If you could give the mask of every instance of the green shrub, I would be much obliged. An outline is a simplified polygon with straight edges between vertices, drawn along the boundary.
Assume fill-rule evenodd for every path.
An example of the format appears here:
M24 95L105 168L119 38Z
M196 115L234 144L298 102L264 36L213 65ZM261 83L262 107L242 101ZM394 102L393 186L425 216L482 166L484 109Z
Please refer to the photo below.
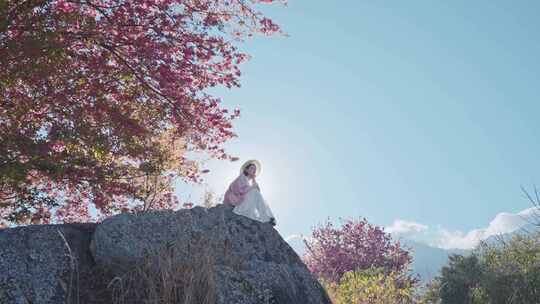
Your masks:
M383 268L373 268L365 270L353 271L346 272L342 277L339 283L333 283L322 279L321 282L329 294L334 304L380 304L393 303L398 304L413 303L414 282L408 277L398 272L393 271L386 274Z

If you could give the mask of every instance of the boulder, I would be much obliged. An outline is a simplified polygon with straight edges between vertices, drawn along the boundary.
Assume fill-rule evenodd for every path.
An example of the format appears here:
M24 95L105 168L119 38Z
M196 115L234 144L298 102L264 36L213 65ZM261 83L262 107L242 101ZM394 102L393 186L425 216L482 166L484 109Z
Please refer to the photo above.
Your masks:
M175 247L175 258L187 263L206 249L212 256L216 295L216 304L236 304L266 303L259 300L266 297L269 303L292 304L307 304L330 303L325 291L309 271L297 254L270 224L256 221L234 214L230 205L220 205L208 209L200 207L180 210L176 212L166 211L156 211L138 215L122 214L107 219L96 228L91 245L93 255L97 263L111 270L115 275L120 276L144 258L147 254L165 246ZM195 241L200 241L201 246L194 246Z
M70 294L72 300L81 295L81 286L91 287L88 274L93 266L93 261L88 248L95 224L70 224L66 225L36 225L0 230L0 303L5 304L65 303Z
M0 304L119 303L143 303L148 299L137 296L150 283L174 293L152 295L171 298L158 303L208 304L259 304L326 304L331 302L324 290L294 251L270 224L262 223L234 214L231 206L219 205L209 209L198 207L176 211L156 211L140 214L122 214L109 218L98 224L34 225L0 230ZM133 291L134 297L120 299L116 290L128 295L129 283L142 289ZM183 300L177 300L180 293Z

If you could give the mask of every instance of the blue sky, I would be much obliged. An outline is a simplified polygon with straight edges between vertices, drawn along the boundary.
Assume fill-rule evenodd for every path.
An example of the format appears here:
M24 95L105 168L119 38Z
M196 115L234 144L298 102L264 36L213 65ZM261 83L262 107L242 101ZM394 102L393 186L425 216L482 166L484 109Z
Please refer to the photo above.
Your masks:
M255 158L262 162L264 168L259 180L263 195L271 206L277 218L279 232L285 237L297 234L309 234L312 227L326 219L365 217L374 224L388 227L399 221L417 224L425 240L442 236L441 231L460 235L489 226L501 215L515 214L530 207L519 187L539 184L540 124L539 86L540 72L539 3L531 1L508 2L502 1L341 1L339 5L331 1L289 1L288 6L264 6L264 11L284 28L290 37L254 38L241 47L254 58L242 66L242 88L219 92L226 108L240 107L243 115L234 123L238 137L225 145L229 153L241 157L240 162L209 161L206 166L212 171L206 177L207 187L223 194L245 160ZM179 196L196 198L204 188L180 185L177 191Z

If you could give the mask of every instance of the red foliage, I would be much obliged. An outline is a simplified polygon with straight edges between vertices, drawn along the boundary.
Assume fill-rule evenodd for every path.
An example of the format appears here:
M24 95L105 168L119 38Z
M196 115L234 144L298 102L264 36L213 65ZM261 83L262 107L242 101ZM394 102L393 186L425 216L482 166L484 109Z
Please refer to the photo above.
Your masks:
M102 216L126 210L139 210L151 208L171 208L179 204L172 192L172 181L178 176L188 181L199 182L200 173L196 162L187 158L186 153L191 151L206 152L218 159L234 159L220 146L235 135L230 122L241 114L237 108L232 113L220 107L220 99L207 93L207 89L214 86L239 87L239 64L249 58L247 54L239 52L235 44L253 33L271 34L280 32L280 28L253 8L256 3L271 3L275 0L60 0L6 0L0 7L0 216L14 223L47 222L55 218L68 221L91 220L89 209L95 207Z
M313 229L311 237L304 241L307 248L304 260L310 271L318 277L334 283L338 283L343 274L348 271L363 270L373 267L381 267L389 272L392 271L401 272L407 269L412 260L408 252L402 249L399 242L393 243L389 234L385 233L382 228L372 225L365 219L359 220L346 220L341 227L337 228L329 221L322 225Z

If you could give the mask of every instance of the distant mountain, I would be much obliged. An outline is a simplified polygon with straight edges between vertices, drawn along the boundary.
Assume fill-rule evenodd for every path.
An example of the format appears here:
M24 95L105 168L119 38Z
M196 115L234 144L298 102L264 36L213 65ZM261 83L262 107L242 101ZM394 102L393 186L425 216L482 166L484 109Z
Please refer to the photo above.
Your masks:
M519 229L509 233L501 234L493 236L491 236L484 240L487 244L492 245L496 245L502 241L508 241L515 235L525 235L537 232L540 232L540 228L538 225L532 224L527 224L525 225Z
M430 246L426 244L406 239L401 239L400 241L404 248L410 251L413 259L411 272L419 275L422 282L426 282L435 277L443 266L447 264L449 254L460 254L465 255L471 252L470 250L456 249L443 249Z

